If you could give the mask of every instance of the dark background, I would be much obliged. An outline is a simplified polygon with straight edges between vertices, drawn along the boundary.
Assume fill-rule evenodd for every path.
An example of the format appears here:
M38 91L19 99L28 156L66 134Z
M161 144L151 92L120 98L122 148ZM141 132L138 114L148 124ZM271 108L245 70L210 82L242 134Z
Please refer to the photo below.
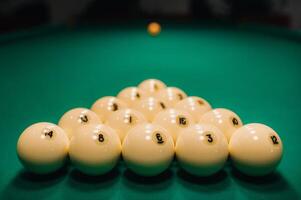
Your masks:
M200 22L208 20L223 21L233 23L252 22L250 23L270 24L295 29L301 28L301 0L105 0L107 1L99 0L0 0L0 33L4 33L41 25L69 23L75 24L100 23L115 21L134 20L140 19L155 20L161 19L184 20L199 20Z

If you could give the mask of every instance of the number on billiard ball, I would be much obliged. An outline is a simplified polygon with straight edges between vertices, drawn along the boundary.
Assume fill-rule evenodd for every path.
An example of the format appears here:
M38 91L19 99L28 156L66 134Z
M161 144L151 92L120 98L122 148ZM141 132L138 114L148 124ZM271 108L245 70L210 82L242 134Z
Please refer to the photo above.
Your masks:
M164 142L164 141L160 133L157 133L155 134L157 141L158 144L163 144Z
M159 125L152 123L142 123L144 124L139 124L129 130L122 144L122 152L123 158L128 168L134 172L140 175L145 176L153 176L157 175L161 173L168 168L173 159L174 153L174 147L173 140L171 136L168 131Z
M166 107L164 103L162 102L160 102L160 107L161 105L162 109L166 109Z
M184 127L188 125L188 121L186 117L182 116L178 116L178 123L179 125Z
M149 95L147 96L153 96L160 91L165 88L166 88L165 82L164 84L162 81L155 79L147 79L140 83L138 87L146 93Z
M206 134L206 135L208 139L206 140L210 143L214 142L213 141L212 135L210 134Z
M279 143L276 136L274 135L270 137L274 145L280 144Z
M216 127L212 125L208 124L197 124L190 126L186 129L184 129L178 137L175 149L177 159L184 170L192 174L200 176L208 176L213 174L217 172L222 169L228 157L228 143L226 138L224 134Z
M214 125L218 128L224 133L227 138L228 142L229 142L231 138L233 133L243 125L243 124L239 116L232 111L227 109L222 108L218 108L207 112L200 117L199 122L202 123L208 123Z
M70 110L65 113L64 114L60 119L58 125L65 130L65 131L68 136L70 140L71 139L75 131L82 126L88 124L88 123L91 124L97 123L95 124L102 122L102 121L98 116L97 114L90 110L85 108L77 108Z
M32 125L24 130L20 136L17 145L17 151L18 157L22 162L23 166L33 173L42 174L52 173L62 167L65 163L68 154L69 140L64 130L60 127L54 124L45 122L41 122Z
M100 133L99 135L98 133L98 141L100 142L104 142L105 140L104 135Z
M128 131L136 125L138 124L147 122L147 121L143 114L135 110L129 109L121 109L114 112L107 118L106 123L107 125L116 130L117 133L121 141L122 142Z
M118 110L118 104L117 103L113 103L112 106L112 111L114 111Z
M234 126L238 126L239 124L239 120L238 122L237 118L233 117L232 120L232 122Z
M229 143L229 148L231 159L235 167L240 171L248 175L257 176L262 176L272 172L280 162L282 155L282 143L280 138L276 132L271 128L263 124L255 123L251 124L248 124L238 129L233 135Z
M87 115L82 115L81 114L80 119L82 123L87 123L89 121Z
M175 144L178 136L182 130L189 127L189 126L194 124L194 120L192 116L187 112L183 110L179 109L175 109L171 108L172 109L167 109L163 110L157 114L152 122L161 126L167 130L172 136L174 140Z
M45 132L45 136L50 136L48 137L52 138L54 133L53 132L52 130L46 130Z

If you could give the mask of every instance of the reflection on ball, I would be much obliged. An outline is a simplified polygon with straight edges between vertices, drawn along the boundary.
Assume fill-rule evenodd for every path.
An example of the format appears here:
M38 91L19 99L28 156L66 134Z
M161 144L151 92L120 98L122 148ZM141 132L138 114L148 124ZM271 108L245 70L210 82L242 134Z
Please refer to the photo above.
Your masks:
M84 126L78 128L75 134L72 138L70 142L70 146L69 155L72 163L77 169L83 173L90 175L99 175L104 174L110 171L117 164L119 157L121 153L121 144L118 136L114 130L109 127L105 125L99 124L92 124Z
M41 174L45 174L53 172L57 170L63 166L66 160L68 153L69 144L69 140L66 134L63 129L54 124L45 122L41 122L32 125L23 131L19 138L17 145L17 153L20 160L24 167L30 171L34 173Z
M176 155L181 167L186 171L194 175L201 176L209 176L217 172L222 169L228 157L228 143L226 138L222 132L216 127L212 125L208 124L197 124L182 131L178 138L175 149L176 149Z
M257 123L254 123L243 126L234 132L229 143L229 150L231 158L235 167L240 171L248 175L255 176L262 176L272 172L280 162L282 155L282 142L278 134L271 128L265 125Z
M129 169L138 174L144 176L154 176L159 174L166 170L169 166L173 158L174 154L174 145L173 140L171 136L165 129L158 125L154 124L149 124L141 124L136 126L129 131L123 142L122 150L122 154L125 162Z
M218 109L211 110L202 115L199 121L200 123L204 123L211 124L215 126L221 130L225 135L228 141L229 142L233 133L239 128L243 125L243 124L240 118L237 114L230 110L223 108L216 108Z

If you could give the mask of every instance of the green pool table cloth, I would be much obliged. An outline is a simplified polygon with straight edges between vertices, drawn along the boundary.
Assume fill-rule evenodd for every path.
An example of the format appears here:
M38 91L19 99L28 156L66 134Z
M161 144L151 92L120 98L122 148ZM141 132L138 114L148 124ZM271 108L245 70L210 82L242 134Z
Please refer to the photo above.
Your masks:
M301 168L300 143L301 139L300 126L301 108L300 104L301 92L301 33L275 28L265 28L254 26L203 25L199 23L186 24L162 23L162 32L157 38L147 35L145 23L137 23L94 26L82 26L73 28L59 27L38 28L9 35L0 35L0 78L1 100L0 108L2 119L0 126L0 199L6 199L113 199L207 199L299 199L301 194ZM188 175L180 169L176 161L172 165L163 175L151 178L143 178L135 175L128 170L122 160L111 173L100 177L86 177L69 166L52 175L43 177L31 175L23 169L16 155L16 143L19 135L28 125L42 121L57 123L62 114L68 110L77 107L90 107L94 101L103 96L115 95L124 87L136 85L146 78L156 78L164 81L167 85L181 88L188 94L203 97L215 108L227 108L235 111L241 118L245 124L256 122L267 124L277 131L282 139L284 147L283 158L275 173L267 177L255 178L246 177L235 171L229 162L222 171L214 176L206 178L199 178Z

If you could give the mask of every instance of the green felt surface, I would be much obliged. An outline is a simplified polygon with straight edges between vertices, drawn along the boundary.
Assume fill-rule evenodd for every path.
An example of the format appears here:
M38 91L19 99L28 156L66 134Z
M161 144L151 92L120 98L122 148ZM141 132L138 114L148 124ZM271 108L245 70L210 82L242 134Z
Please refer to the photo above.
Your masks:
M172 24L164 23L162 32L159 37L150 37L145 30L145 24L137 24L66 29L64 27L30 31L0 38L0 78L1 100L0 108L2 119L0 123L0 199L151 199L203 199L207 198L226 199L298 199L301 195L300 117L301 113L300 99L301 95L301 37L288 31L271 31L249 28ZM275 174L262 178L249 178L233 171L229 163L221 173L209 178L194 178L180 171L175 161L172 166L164 175L150 179L143 179L134 175L125 168L123 162L111 173L102 177L91 178L83 176L69 167L54 175L43 177L32 176L24 171L16 155L16 144L19 134L30 124L41 121L57 122L61 115L69 109L76 107L89 107L97 98L107 95L116 95L123 87L136 85L141 81L151 77L162 79L167 85L180 87L190 95L197 95L206 99L215 107L223 107L235 110L245 123L258 122L264 123L274 128L282 138L284 146L283 159Z

